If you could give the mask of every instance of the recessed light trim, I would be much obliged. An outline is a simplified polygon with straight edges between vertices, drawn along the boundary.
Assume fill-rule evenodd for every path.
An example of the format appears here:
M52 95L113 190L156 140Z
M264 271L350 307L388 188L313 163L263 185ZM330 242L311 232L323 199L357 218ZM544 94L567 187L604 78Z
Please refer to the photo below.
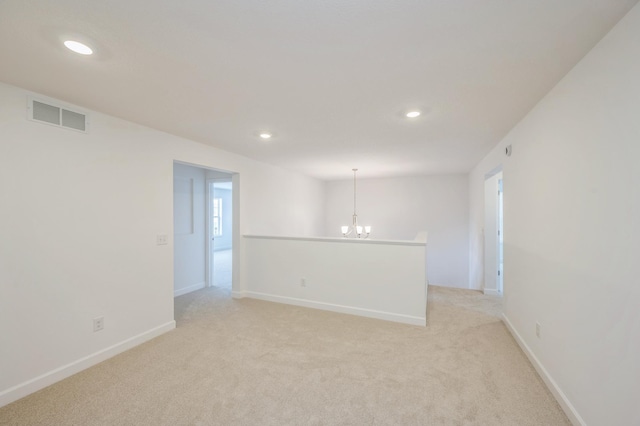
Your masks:
M88 46L84 44L77 41L72 40L68 40L64 42L65 47L74 52L83 55L89 55L93 54L93 50Z
M259 134L260 138L267 140L268 139L272 138L273 135L270 133L264 132Z
M406 117L411 118L416 118L421 115L421 112L419 111L411 111L407 113L406 112Z

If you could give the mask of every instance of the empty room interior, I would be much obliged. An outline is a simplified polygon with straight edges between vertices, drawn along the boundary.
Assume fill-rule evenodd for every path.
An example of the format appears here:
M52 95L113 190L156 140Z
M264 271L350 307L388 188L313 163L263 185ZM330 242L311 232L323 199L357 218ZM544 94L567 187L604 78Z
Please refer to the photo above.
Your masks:
M638 0L354 1L86 1L2 0L0 4L0 425L361 425L640 425L640 284L634 265L640 257L640 11Z

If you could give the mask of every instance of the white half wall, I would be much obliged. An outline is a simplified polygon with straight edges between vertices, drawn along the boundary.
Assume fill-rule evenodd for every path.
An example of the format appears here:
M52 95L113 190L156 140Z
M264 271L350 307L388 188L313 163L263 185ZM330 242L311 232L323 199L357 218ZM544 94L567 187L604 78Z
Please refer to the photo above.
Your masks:
M357 208L359 223L373 226L372 239L413 240L419 231L427 231L429 244L428 259L428 279L430 284L463 288L468 288L469 248L469 196L468 175L440 175L396 178L357 179ZM330 181L326 183L325 231L327 236L340 237L340 225L350 225L353 212L353 180Z
M73 373L75 368L85 368L120 350L174 326L173 303L173 161L238 172L240 216L240 230L275 234L320 235L323 228L324 182L96 112L89 111L91 132L84 134L27 120L27 91L0 83L0 257L0 406ZM104 316L104 330L94 333L92 329L93 318ZM160 234L169 235L168 245L156 245L156 238Z
M180 164L174 164L173 200L174 222L174 295L177 296L206 287L206 222L205 205L206 201L205 192L205 169Z
M427 294L426 271L426 242L400 241L363 240L334 238L315 238L244 236L245 253L243 273L244 292L235 294L236 297L248 297L381 319L424 326L426 322Z
M603 425L640 425L640 411L637 406L640 384L640 292L637 266L640 250L640 107L640 8L637 4L611 31L506 137L470 174L472 240L482 221L482 198L484 174L502 162L504 190L504 309L505 321L574 424ZM477 282L479 266L476 243L472 247L472 281ZM513 145L512 157L504 157L504 146ZM541 326L540 338L536 336L536 322Z

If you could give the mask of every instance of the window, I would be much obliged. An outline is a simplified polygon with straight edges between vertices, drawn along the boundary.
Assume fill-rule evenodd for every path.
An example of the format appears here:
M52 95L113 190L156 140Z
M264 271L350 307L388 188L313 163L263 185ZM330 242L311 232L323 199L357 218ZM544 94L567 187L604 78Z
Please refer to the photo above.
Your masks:
M213 236L222 236L222 198L213 198Z

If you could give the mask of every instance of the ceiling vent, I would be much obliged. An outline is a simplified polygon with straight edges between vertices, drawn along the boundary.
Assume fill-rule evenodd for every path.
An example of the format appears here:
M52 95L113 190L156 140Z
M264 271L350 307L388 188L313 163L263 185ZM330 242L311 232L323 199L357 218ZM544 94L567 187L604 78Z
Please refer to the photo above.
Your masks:
M61 106L35 99L29 99L28 114L29 119L35 121L69 129L82 132L87 132L88 128L88 122L86 114L71 110Z

